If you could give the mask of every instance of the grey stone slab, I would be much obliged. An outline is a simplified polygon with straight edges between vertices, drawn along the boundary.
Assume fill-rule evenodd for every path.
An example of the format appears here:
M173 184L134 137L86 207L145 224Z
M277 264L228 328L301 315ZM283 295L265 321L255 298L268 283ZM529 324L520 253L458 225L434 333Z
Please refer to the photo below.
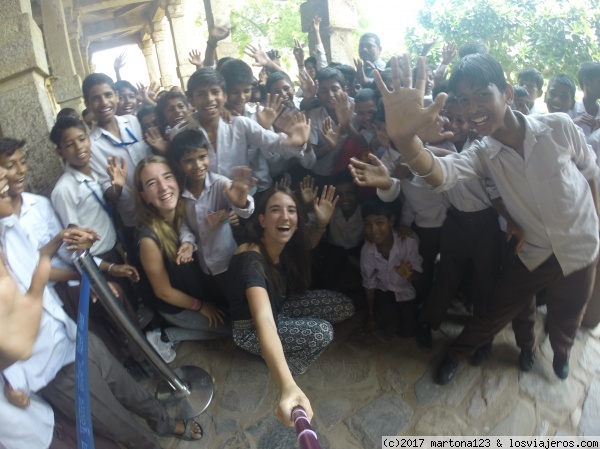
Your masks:
M413 415L413 410L408 404L396 395L390 394L384 394L359 409L356 414L346 421L351 432L363 443L363 447L368 448L373 448L380 447L381 443L381 437L385 435L399 435L410 421Z
M242 432L238 432L229 438L224 441L221 447L229 449L253 449L257 447L252 440L247 434Z
M600 360L600 341L596 339L588 338L583 349L582 354L579 360L579 363L582 368L589 373L596 376L600 376L600 363L598 363Z
M564 381L560 380L555 374L550 363L544 359L537 359L531 372L527 373L521 373L519 381L520 391L533 398L543 414L551 419L551 423L557 428L568 419L569 415L583 399L584 391L583 385L571 375Z
M214 414L213 419L217 435L220 435L233 432L237 429L238 425L236 421L230 417L220 418L220 414L216 414L216 417Z
M436 360L436 363L432 363L427 371L415 385L415 392L418 404L422 406L430 406L435 404L444 403L448 405L455 406L459 404L471 389L481 374L481 369L470 366L466 363L461 363L454 379L448 385L442 386L435 383L434 376L438 363Z
M236 356L233 360L226 378L225 384L222 389L223 393L219 402L219 407L234 412L251 413L256 412L262 403L267 390L269 377L268 368L262 359L244 351L236 351Z
M407 389L407 383L403 379L401 374L395 369L386 370L384 375L384 379L391 387L394 390L398 393L404 393Z
M579 430L579 435L584 436L600 435L600 380L594 379L591 384L586 398L583 407Z
M508 436L513 435L517 436L532 435L535 431L537 423L534 406L526 400L520 399L510 413L496 425L489 435L502 436Z
M375 383L375 367L372 362L364 360L336 360L330 359L320 361L319 366L324 375L325 379L338 389L354 389L363 388L369 384Z
M330 428L334 426L346 415L352 410L352 403L349 399L328 396L320 399L316 404L314 409L317 420L321 422L324 428Z
M512 371L495 363L485 369L479 386L474 392L469 405L469 409L467 413L470 418L478 418L490 407L501 401L497 401L506 389L509 383Z
M451 411L441 407L436 407L431 409L423 416L419 420L415 427L415 435L422 435L441 436L448 435L474 435L473 429L468 427L467 422L458 416L455 411Z

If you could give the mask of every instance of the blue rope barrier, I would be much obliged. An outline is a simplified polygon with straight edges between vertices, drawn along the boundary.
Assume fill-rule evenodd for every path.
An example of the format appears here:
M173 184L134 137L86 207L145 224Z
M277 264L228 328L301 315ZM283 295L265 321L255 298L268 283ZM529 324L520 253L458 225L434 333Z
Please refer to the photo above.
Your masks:
M82 273L79 303L79 308L77 325L76 346L76 412L76 420L78 447L80 449L94 449L94 441L91 416L88 371L88 321L90 294L90 280L86 273Z

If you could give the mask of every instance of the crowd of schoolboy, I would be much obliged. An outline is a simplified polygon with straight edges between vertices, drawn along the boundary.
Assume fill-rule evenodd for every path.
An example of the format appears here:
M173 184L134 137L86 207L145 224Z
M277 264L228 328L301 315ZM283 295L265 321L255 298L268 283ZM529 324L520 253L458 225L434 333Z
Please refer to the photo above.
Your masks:
M204 62L195 54L191 61L199 67L188 81L186 94L175 88L157 93L99 73L88 75L81 86L87 108L81 118L75 111L61 110L50 137L65 168L49 199L25 191L27 166L24 140L0 138L0 165L8 171L9 193L15 214L1 219L4 257L25 289L36 260L35 254L69 226L92 229L100 236L90 250L133 319L139 308L157 310L166 321L154 318L146 336L167 362L174 358L173 342L189 339L220 338L231 333L225 322L218 331L179 329L168 317L179 310L161 309L159 295L136 258L136 197L135 166L151 154L163 155L179 175L186 220L179 232L180 240L196 249L193 265L213 298L200 291L188 310L201 311L205 300L227 311L221 298L228 264L261 195L276 182L293 186L309 210L320 187L333 184L340 199L325 235L313 255L313 286L346 292L365 313L365 332L378 330L388 336L415 337L422 349L432 348L431 331L439 328L453 300L461 299L475 315L483 312L512 246L506 243L506 224L497 214L504 206L493 182L470 179L438 195L409 169L387 134L384 108L374 78L375 70L388 88L392 88L392 72L380 58L381 42L373 32L361 36L356 67L327 62L319 37L316 56L307 59L298 43L295 49L301 88L296 90L290 76L280 69L277 56L249 46L245 51L263 67L258 81L249 65L239 59L223 58L214 64L214 46L228 33L218 28L210 36ZM5 426L7 447L68 447L65 436L27 432L30 421L51 430L52 412L38 393L54 406L57 423L70 422L73 396L63 392L72 388L73 373L63 373L72 360L72 342L43 327L39 339L46 335L57 346L46 360L19 364L4 371L5 391L11 405L0 402L2 418L27 392L31 414L15 412L16 426ZM595 153L600 143L600 62L587 62L581 65L578 82L584 98L575 102L576 85L566 74L553 75L545 89L541 72L529 67L519 72L513 108L525 115L541 112L542 95L549 113L569 113ZM106 395L104 422L93 422L99 433L128 447L159 447L155 439L135 437L145 433L125 415L127 407L148 420L155 431L197 437L187 423L175 423L129 376L92 342L89 360L99 368L97 384L120 383L120 392ZM459 101L449 91L445 72L456 54L455 44L447 44L440 66L429 66L424 98L426 105L442 91L450 94L441 113L440 125L452 135L445 140L424 142L437 157L463 152L479 137L461 113ZM77 306L78 278L62 248L54 259L47 311L71 333ZM93 305L90 328L109 349L110 353L136 377L154 373L137 348L131 346L99 305ZM402 196L391 203L378 198L374 188L358 188L347 167L352 157L368 162L368 153L376 155L398 182L386 200ZM218 181L227 178L246 183L250 189L245 204L233 205ZM488 52L482 44L470 43L461 46L459 55ZM486 341L473 356L475 364L488 358L491 341ZM533 358L519 361L522 370L530 370ZM357 279L361 279L365 294L357 294ZM108 364L117 374L101 372ZM313 22L319 36L319 19Z

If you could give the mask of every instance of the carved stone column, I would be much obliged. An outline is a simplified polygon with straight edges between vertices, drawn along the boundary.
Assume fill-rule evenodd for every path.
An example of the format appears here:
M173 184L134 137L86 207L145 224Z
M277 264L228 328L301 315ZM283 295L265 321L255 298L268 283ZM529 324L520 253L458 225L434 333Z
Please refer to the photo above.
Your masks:
M139 46L144 56L146 63L150 81L153 82L157 82L158 78L156 72L153 56L154 52L154 47L152 39L144 39Z
M173 84L168 65L167 53L164 40L164 28L162 22L153 22L152 27L153 27L152 38L155 44L159 68L161 85L165 88L170 88Z
M181 87L186 90L187 81L197 68L188 62L189 47L187 41L187 33L184 15L185 0L169 0L166 11L170 25L177 65L177 75L180 81Z
M358 25L358 18L355 0L308 0L300 6L301 13L302 27L303 31L309 33L309 46L312 54L314 52L315 42L314 31L312 25L313 19L315 15L319 15L322 19L321 27L321 38L330 61L346 64L354 66L354 58L358 53L358 49L352 47L352 34Z
M2 11L3 25L0 29L0 61L10 61L10 64L0 64L0 136L27 139L26 149L29 167L28 188L35 192L48 193L62 170L55 152L48 140L48 133L54 122L53 99L46 89L45 78L49 76L49 70L44 49L44 44L41 31L33 19L30 0L2 0Z
M53 78L52 86L56 100L62 108L70 107L80 112L84 107L81 89L81 78L77 75L71 49L71 44L69 40L62 0L46 0L41 2L44 37L49 61Z

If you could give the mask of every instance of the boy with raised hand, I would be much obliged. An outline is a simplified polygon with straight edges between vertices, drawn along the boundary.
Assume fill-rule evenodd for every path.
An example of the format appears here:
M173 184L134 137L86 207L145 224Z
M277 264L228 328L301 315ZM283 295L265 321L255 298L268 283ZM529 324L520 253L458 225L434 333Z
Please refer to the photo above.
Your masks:
M205 134L209 143L208 150L210 161L210 171L231 178L233 167L249 165L251 148L260 148L263 152L268 151L280 154L286 159L298 157L303 165L310 166L314 163L314 153L306 147L310 131L310 123L301 114L293 118L285 133L277 133L265 129L247 117L234 116L229 123L221 117L226 101L226 82L222 75L214 69L205 67L196 71L189 79L187 94L191 105L198 111L190 117L186 126L176 131L186 129L198 129Z
M249 103L251 97L254 77L250 66L240 59L231 59L222 65L219 71L224 78L227 88L227 101L225 107L235 116L244 116L256 122L266 130L273 130L273 124L282 110L282 101L278 95L267 94L264 106ZM282 156L276 153L262 151L253 148L249 150L250 167L253 171L253 175L257 180L257 193L266 191L273 183L269 168L271 161L276 164L280 162L284 162Z
M513 87L506 82L501 65L490 55L472 55L462 59L450 78L450 88L456 95L463 114L483 138L461 154L438 158L426 149L418 136L439 134L439 129L432 128L447 97L440 93L429 107L423 109L422 100L424 59L419 61L421 71L415 89L400 87L398 64L394 62L394 92L387 90L376 73L376 79L384 99L389 134L413 172L439 191L449 188L461 179L488 178L494 181L506 207L507 236L518 236L520 250L509 257L496 290L490 299L485 314L473 317L452 345L437 370L437 381L444 385L456 375L459 362L476 350L512 320L517 344L521 348L519 367L528 372L534 364L535 295L544 290L548 309L547 320L550 342L554 352L553 368L558 378L565 379L569 372L569 355L589 297L599 249L596 181L599 171L591 152L570 119L565 114L550 114L531 117L512 111ZM389 190L398 182L391 179L373 156L374 166L352 160L351 167L357 183ZM405 74L410 74L408 55L402 63ZM403 85L412 86L409 78Z
M593 132L600 127L600 106L598 102L600 98L600 62L587 61L581 64L578 73L578 82L580 87L584 94L581 100L577 101L573 109L569 114L573 119L576 124L580 126L587 137Z
M90 166L102 187L105 197L110 201L115 202L123 227L126 245L131 247L136 222L133 191L134 186L133 175L134 169L139 161L151 154L150 148L145 141L140 123L136 117L131 115L121 116L116 115L119 98L112 79L103 73L94 73L86 77L82 84L82 89L86 107L94 113L96 124L89 134L92 146L92 155L90 161Z

